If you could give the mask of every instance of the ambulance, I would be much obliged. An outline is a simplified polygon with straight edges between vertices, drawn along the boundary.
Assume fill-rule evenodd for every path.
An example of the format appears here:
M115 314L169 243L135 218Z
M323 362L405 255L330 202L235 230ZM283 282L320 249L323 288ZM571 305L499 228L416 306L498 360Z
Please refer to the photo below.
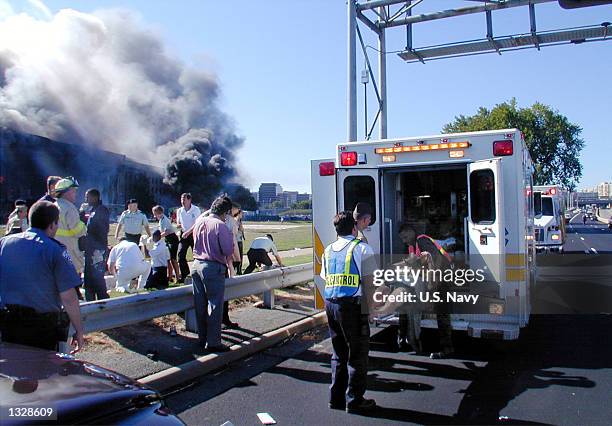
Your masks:
M539 186L534 186L534 202L535 216L534 221L536 250L548 252L562 252L566 234L565 220L564 216L566 208L568 193L560 185L543 185Z
M362 232L383 264L393 261L391 256L405 253L406 248L398 236L399 226L407 223L418 232L450 243L449 253L457 263L473 269L478 268L486 271L486 282L474 285L470 292L478 292L480 308L477 313L452 313L452 326L474 337L510 340L517 339L521 328L528 324L531 309L530 292L535 280L534 209L533 198L533 164L522 133L516 129L344 143L337 145L335 158L311 161L311 172L313 212L314 272L316 306L322 309L325 283L319 276L324 248L337 239L332 221L336 211L353 210L357 202L369 203L373 211L370 227ZM420 327L437 328L435 316L423 314Z

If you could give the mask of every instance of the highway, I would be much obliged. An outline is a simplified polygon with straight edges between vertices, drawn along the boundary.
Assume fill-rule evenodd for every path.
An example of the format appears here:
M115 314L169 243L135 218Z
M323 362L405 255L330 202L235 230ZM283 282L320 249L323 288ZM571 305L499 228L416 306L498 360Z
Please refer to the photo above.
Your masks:
M612 417L612 338L612 282L610 255L612 251L612 233L602 224L590 222L583 226L580 214L568 226L567 253L538 256L538 281L533 297L534 312L529 325L515 344L503 344L471 339L461 334L453 335L457 352L453 359L434 360L411 353L397 353L388 343L393 337L394 329L373 330L367 397L374 398L381 407L369 416L353 415L327 408L327 389L330 379L330 342L324 328L232 365L214 375L210 375L185 389L168 396L169 405L187 424L220 425L228 421L235 425L259 425L257 413L268 412L279 425L372 424L572 424L609 425ZM430 349L435 349L435 335L428 334L423 338Z

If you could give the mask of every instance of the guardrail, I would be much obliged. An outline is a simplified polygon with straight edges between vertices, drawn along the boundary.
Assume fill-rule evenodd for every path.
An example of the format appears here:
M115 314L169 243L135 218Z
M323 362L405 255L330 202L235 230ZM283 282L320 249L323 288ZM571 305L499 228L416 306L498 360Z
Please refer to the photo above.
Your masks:
M179 287L166 289L145 294L133 295L81 304L81 313L85 333L100 331L137 323L162 316L185 311L188 325L187 329L192 329L194 313L193 288L191 284ZM313 263L300 265L275 269L226 279L225 284L225 300L229 300L252 295L264 293L264 303L268 308L274 304L273 290L304 283L312 280Z

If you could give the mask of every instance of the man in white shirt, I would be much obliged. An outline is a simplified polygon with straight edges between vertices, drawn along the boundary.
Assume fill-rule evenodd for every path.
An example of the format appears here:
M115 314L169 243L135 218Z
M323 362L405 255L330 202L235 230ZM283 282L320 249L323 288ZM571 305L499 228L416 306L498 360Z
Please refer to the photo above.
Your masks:
M189 248L193 248L194 241L193 238L193 229L196 219L200 216L201 212L199 208L192 204L192 197L190 193L183 193L181 196L181 203L182 207L177 210L176 220L180 230L180 238L178 254L178 261L181 274L181 278L180 283L184 282L184 280L190 273L189 266L187 260L187 253Z
M129 287L132 279L138 278L138 283L137 290L143 289L151 270L151 264L146 261L138 245L132 242L128 241L123 237L118 244L111 249L108 260L108 266L109 270L116 278L116 290L120 292L125 292L132 293Z
M247 253L247 255L249 262L249 266L245 269L244 274L251 273L257 265L264 265L268 267L272 266L272 262L268 254L268 253L272 252L277 261L279 266L283 266L281 257L273 241L273 238L271 234L267 234L263 237L258 237L254 239Z
M148 278L145 287L146 289L153 288L162 289L167 288L169 283L167 273L169 262L171 258L169 249L164 241L161 240L161 233L159 229L153 232L152 236L147 242L147 246L151 259L152 272Z

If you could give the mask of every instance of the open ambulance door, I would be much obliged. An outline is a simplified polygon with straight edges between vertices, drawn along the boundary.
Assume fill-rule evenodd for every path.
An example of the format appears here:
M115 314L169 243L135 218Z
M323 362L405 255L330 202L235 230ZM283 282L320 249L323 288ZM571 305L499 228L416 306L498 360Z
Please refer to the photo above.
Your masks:
M332 221L337 211L336 180L336 172L334 159L311 160L311 174L313 225L313 256L315 292L315 309L324 309L324 299L323 299L325 284L319 275L321 271L321 261L325 247L336 240L336 234Z
M468 255L469 266L473 270L480 269L484 271L485 280L502 283L503 262L507 229L504 227L503 194L503 186L501 168L501 159L488 159L469 163L468 168L468 195L469 203L467 223Z

